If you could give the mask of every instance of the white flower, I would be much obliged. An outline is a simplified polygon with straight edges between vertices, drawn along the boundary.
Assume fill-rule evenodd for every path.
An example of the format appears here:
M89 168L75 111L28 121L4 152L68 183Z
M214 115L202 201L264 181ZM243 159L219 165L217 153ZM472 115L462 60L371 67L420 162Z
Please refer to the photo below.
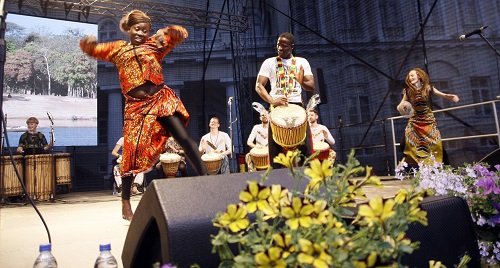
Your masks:
M470 166L465 169L465 170L467 174L468 177L475 178L477 177L475 171L472 167L471 168Z

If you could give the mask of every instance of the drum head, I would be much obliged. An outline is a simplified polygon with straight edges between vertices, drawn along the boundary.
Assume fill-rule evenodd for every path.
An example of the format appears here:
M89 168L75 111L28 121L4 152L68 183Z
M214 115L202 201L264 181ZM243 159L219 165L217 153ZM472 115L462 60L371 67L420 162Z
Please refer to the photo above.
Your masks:
M181 160L181 156L177 154L173 153L165 153L160 155L160 162L165 163L172 163L179 162Z
M313 150L316 151L321 151L328 150L330 147L328 143L321 141L317 142L316 141L313 145Z
M270 119L271 123L275 124L275 125L287 128L291 128L299 126L303 124L306 120L307 115L305 109L299 105L293 104L289 104L285 105L272 108L270 115Z
M249 153L254 156L265 156L269 154L269 150L268 147L255 147L251 149Z

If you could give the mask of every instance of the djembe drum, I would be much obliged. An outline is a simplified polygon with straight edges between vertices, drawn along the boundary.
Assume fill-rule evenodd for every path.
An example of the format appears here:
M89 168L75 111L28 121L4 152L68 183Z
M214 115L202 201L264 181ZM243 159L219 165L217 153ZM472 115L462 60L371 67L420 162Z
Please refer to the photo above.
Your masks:
M270 125L273 133L272 137L277 144L285 148L294 148L300 145L306 139L307 123L306 119L307 115L305 109L298 105L294 104L285 105L272 108L270 114Z
M25 167L24 171L25 177L25 182L28 194L35 200L44 201L48 201L53 193L54 185L54 159L52 155L48 154L42 154L38 155L25 155Z
M319 151L317 158L322 161L327 159L332 161L332 165L335 161L336 157L336 152L332 149L330 147L328 143L324 142L315 142L313 145L313 150L315 151Z
M322 141L318 141L313 143L313 150L316 151L314 152L319 151L317 158L322 161L328 159L329 157L329 155L330 147L328 143Z
M55 171L56 185L60 185L71 184L71 171L70 154L68 153L56 153L55 155L54 153L55 161L54 159L56 168Z
M0 175L1 175L1 182L0 187L1 185L0 194L2 196L12 196L21 195L23 192L21 184L15 171L16 168L21 178L19 179L24 180L23 165L23 156L18 155L14 155L12 161L11 160L10 156L2 156Z
M214 175L218 173L221 167L222 163L223 155L214 152L210 152L210 153L203 154L201 157L202 160L205 164L207 166L208 172L210 175Z
M160 160L162 168L162 169L167 178L177 177L176 176L178 170L179 164L181 160L181 156L175 153L165 153L160 155Z
M251 149L249 153L252 160L253 166L254 164L255 169L260 170L267 169L269 166L269 150L267 146L265 147L255 147Z

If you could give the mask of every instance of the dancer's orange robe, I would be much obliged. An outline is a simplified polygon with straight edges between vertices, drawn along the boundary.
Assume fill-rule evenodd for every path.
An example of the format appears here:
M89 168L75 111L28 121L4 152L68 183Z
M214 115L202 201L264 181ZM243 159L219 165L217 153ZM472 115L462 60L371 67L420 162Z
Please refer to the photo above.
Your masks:
M123 176L131 173L136 174L152 168L165 148L165 144L169 134L156 119L160 117L165 117L175 114L186 124L190 117L183 104L171 88L165 85L162 72L162 59L178 44L184 40L177 40L163 31L157 31L160 32L152 36L143 44L136 46L122 40L113 42L88 44L84 42L80 43L82 51L91 56L100 60L112 62L118 69L120 84L125 100L123 135L124 142L120 172ZM127 93L148 81L156 85L163 85L162 89L155 94L144 99L131 98ZM168 26L172 27L182 27L180 26Z

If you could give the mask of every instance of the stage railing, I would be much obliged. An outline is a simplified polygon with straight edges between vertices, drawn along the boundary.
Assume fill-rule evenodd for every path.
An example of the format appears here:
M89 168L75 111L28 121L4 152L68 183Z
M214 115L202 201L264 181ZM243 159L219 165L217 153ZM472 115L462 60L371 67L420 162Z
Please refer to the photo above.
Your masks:
M446 108L433 111L434 114L444 112L455 110L459 110L473 107L491 105L495 122L495 126L496 132L487 134L475 135L462 136L447 138L442 138L442 141L447 141L460 140L480 138L493 137L497 137L499 148L500 146L500 130L498 116L496 107L496 103L500 101L500 100L493 100L489 101L471 104L454 107ZM394 121L400 119L407 119L410 117L407 115L404 116L399 116L387 118L391 122L392 142L394 161L394 167L398 166L397 165L397 146L400 146L401 144L396 142L396 137L395 132Z

